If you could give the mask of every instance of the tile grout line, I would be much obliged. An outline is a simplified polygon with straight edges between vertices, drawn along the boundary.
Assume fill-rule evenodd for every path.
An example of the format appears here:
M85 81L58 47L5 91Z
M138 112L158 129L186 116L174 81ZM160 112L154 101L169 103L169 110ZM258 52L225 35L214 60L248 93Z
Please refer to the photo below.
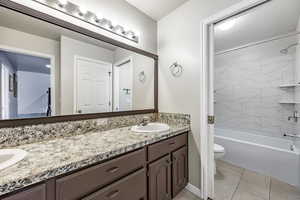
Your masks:
M231 200L233 200L234 197L238 189L238 188L240 185L242 178L243 174L244 175L245 170L244 168L242 173L241 173L239 181L232 195Z
M272 180L270 176L270 180L269 191L269 200L271 200L271 188Z

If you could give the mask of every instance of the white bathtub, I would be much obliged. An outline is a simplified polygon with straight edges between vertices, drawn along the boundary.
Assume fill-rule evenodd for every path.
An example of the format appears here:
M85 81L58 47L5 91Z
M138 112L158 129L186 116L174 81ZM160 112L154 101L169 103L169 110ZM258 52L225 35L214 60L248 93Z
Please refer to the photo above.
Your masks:
M270 176L278 179L295 186L300 187L300 173L299 150L291 151L289 146L293 144L291 141L279 138L258 135L245 132L215 128L215 143L224 146L226 153L223 160L238 166Z

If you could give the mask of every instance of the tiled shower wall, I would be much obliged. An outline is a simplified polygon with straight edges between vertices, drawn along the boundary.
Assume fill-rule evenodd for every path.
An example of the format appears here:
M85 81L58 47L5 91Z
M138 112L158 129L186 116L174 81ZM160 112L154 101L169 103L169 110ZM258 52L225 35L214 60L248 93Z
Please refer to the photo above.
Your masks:
M284 89L279 87L280 84L295 83L295 49L292 49L286 56L279 51L296 42L298 38L295 36L283 39L220 54L216 55L215 84L215 104L216 126L218 128L230 129L276 137L282 137L284 132L290 133L294 133L296 123L288 120L288 116L292 115L295 108L295 104L280 104L281 101L294 101L295 88Z

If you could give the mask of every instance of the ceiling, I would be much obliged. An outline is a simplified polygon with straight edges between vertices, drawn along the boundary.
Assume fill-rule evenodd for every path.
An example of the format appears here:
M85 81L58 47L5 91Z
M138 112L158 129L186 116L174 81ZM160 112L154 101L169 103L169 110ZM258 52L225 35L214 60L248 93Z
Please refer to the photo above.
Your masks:
M39 73L50 74L50 68L48 68L45 66L50 64L50 59L39 57L28 55L23 54L15 53L4 51L0 51L0 54L4 54L16 69L16 70L21 71L25 71Z
M269 2L240 15L227 20L235 19L235 25L231 28L227 30L221 30L220 25L225 22L217 23L215 30L215 34L216 52L221 51L233 48L247 44L260 41L277 36L286 34L297 31L297 26L299 22L300 12L300 0L273 0Z
M188 1L189 0L125 0L129 3L149 16L153 19L157 21L161 19L165 16L167 15L180 6L184 3Z

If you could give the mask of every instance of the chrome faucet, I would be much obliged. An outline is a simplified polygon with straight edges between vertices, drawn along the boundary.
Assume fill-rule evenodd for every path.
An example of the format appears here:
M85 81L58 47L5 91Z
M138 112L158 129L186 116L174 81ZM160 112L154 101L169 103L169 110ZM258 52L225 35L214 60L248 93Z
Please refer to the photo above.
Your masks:
M142 121L139 123L139 126L147 126L149 124L150 120L150 118L148 117L143 117Z
M294 111L293 116L289 116L288 119L289 121L293 119L295 121L293 122L298 122L298 118L300 118L300 116L298 112L299 111Z

